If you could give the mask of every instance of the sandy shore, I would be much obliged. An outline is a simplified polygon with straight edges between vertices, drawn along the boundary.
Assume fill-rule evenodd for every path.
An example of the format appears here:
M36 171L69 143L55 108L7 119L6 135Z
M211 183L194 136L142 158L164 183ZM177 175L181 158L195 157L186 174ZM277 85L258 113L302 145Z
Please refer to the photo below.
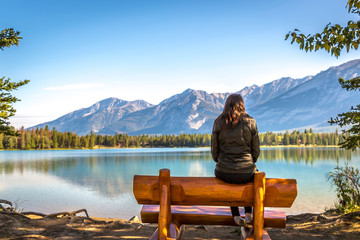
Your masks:
M43 218L30 215L30 219L14 214L7 214L0 211L0 239L55 239L59 240L72 239L148 239L156 229L156 225L141 223L136 217L130 220L99 218L92 218L94 221L82 216L74 216L52 217ZM332 210L321 214L305 214L288 216L288 223L286 229L267 229L270 235L273 240L278 240L289 239L293 240L314 239L320 240L347 239L351 240L360 239L360 211L351 214L341 215ZM240 239L237 232L238 228L229 226L202 226L186 225L185 230L184 239L193 240L209 239L214 240L223 240Z

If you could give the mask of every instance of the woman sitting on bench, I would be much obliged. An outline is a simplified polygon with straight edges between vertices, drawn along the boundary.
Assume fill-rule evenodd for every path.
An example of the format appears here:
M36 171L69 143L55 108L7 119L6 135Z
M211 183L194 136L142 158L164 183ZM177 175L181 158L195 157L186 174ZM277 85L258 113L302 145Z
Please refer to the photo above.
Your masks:
M257 168L255 164L260 153L260 146L257 127L255 119L248 115L245 111L245 104L240 94L231 94L226 100L223 111L216 119L213 126L211 142L211 151L213 159L216 163L215 174L216 177L228 183L241 184L253 181L254 173ZM252 219L252 207L245 206L245 219L241 218L238 207L231 207L232 216L234 217L236 224L247 227L251 227Z

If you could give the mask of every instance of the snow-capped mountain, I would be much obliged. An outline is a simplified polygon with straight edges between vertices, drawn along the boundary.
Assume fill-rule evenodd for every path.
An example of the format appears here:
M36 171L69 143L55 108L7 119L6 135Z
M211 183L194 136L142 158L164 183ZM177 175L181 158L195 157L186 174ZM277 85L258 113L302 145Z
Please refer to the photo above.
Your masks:
M238 92L243 98L247 108L249 108L266 102L273 98L274 98L299 85L313 78L312 76L308 76L301 79L294 79L289 77L285 77L271 82L261 86L253 85L249 87L246 87Z
M33 127L45 127L46 124L51 128L55 127L59 131L75 132L80 135L84 135L89 133L92 131L95 133L102 133L104 128L108 128L108 126L120 120L120 119L133 112L136 112L149 107L152 107L153 105L142 100L130 101L126 101L115 98L108 98L94 104L90 107L81 109L67 114L53 121L47 122Z
M219 94L209 94L204 91L201 91L188 89L181 93L173 96L163 101L157 105L129 115L121 119L116 125L121 132L126 132L130 134L141 134L145 133L150 134L169 134L192 133L207 133L212 127L213 122L216 117L221 112L225 100L228 95L227 93Z
M291 129L309 126L309 127L316 128L329 126L328 120L332 117L336 117L340 113L350 110L350 107L360 103L360 94L356 91L347 91L341 87L338 81L339 76L349 79L360 75L360 60L354 60L336 67L332 67L325 71L321 72L305 82L264 103L252 107L247 110L255 117L258 123L260 131L278 131L287 129Z
M50 128L54 127L60 131L75 131L79 134L87 134L91 131L102 134L126 133L131 135L144 134L170 134L193 133L211 133L212 126L215 119L221 112L226 98L230 93L209 93L199 90L188 89L165 100L157 105L153 105L141 100L130 102L114 98L105 99L87 108L78 110L63 116L53 121L41 124L34 127L43 127L47 124ZM256 119L260 132L275 131L308 127L316 128L329 126L327 121L338 114L349 110L351 105L360 103L360 93L343 89L337 81L340 76L346 79L360 76L360 60L354 60L338 66L332 67L314 76L309 76L300 79L282 78L260 86L253 85L236 92L243 96L247 112Z

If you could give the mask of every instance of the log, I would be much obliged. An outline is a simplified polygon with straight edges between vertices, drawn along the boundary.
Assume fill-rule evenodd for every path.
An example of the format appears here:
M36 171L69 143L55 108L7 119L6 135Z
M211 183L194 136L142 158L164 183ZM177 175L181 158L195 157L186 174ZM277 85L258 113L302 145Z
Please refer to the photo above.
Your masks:
M253 183L249 183L240 185L226 183L214 177L171 177L170 194L171 205L196 205L219 206L252 206L254 202L254 190ZM264 202L264 207L291 207L297 195L297 184L295 179L277 179L271 178L266 180L266 190ZM135 175L134 178L133 192L139 204L146 204L155 205L160 203L160 199L159 176L153 176Z
M178 227L184 224L196 225L200 224L205 225L229 225L236 226L229 207L209 206L171 206L172 218L172 222L177 223ZM264 227L281 228L286 228L286 213L282 211L266 210L264 212ZM158 223L159 206L155 205L143 205L141 212L141 218L142 222L147 223ZM245 217L244 211L241 207L240 212L241 217Z

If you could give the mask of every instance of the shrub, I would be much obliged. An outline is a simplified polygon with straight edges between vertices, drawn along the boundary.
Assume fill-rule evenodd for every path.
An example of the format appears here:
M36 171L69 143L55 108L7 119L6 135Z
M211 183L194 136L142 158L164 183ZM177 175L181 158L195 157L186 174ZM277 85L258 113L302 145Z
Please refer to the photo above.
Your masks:
M360 173L359 169L350 166L346 163L344 167L337 166L332 172L329 172L328 180L332 182L332 183L336 188L337 198L338 202L334 206L342 213L346 213L355 211L360 209Z

